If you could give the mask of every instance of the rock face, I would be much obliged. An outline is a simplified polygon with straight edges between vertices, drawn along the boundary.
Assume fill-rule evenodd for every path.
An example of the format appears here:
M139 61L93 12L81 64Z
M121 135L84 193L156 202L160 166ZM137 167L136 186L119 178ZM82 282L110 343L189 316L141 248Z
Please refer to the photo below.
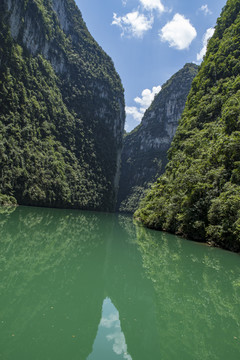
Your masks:
M123 88L119 77L111 60L90 35L74 0L2 0L0 6L0 123L3 135L0 160L1 180L0 195L14 197L19 204L107 210L113 210L115 206L119 179L120 158L125 118ZM16 150L12 153L9 148L10 137ZM49 165L54 160L55 166Z
M240 0L228 0L217 22L214 33L208 44L207 51L198 73L193 81L187 102L169 151L169 162L165 172L153 186L141 204L136 216L146 225L153 228L179 234L197 241L206 241L214 245L239 252L240 248L240 55Z
M194 64L186 64L183 68L174 75L164 84L160 93L156 96L150 107L146 111L142 120L141 124L125 137L122 155L122 162L118 203L119 211L134 212L137 207L139 199L147 187L149 183L153 182L164 170L167 163L167 152L177 128L179 120L183 111L193 78L197 75L198 66Z

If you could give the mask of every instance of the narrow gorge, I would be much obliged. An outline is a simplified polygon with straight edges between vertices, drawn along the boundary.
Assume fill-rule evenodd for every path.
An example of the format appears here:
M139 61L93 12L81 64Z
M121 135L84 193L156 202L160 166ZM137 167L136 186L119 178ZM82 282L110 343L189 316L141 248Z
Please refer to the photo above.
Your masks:
M170 146L178 125L178 121L181 117L192 82L198 71L198 66L190 62L175 74L163 85L161 90L155 97L151 105L146 111L140 124L130 133L125 136L122 156L120 184L118 199L118 207L121 212L127 212L132 213L137 209L139 202L145 191L149 186L149 184L156 180L157 176L163 173L167 162L167 152Z

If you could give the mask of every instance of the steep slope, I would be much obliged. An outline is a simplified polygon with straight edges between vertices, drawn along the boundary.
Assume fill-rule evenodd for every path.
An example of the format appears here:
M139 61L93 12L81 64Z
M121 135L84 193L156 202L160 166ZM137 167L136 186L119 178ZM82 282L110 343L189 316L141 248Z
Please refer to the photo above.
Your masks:
M186 106L170 150L170 161L167 167L165 174L158 179L142 203L140 209L135 215L147 226L181 234L189 238L202 241L208 241L219 246L236 251L240 251L240 0L229 0L223 10L221 16L218 20L215 32L208 45L208 50L197 76L194 80Z
M124 124L124 98L122 84L111 60L90 35L74 0L2 0L0 6L0 180L0 202L7 202L16 199L19 204L59 207L70 207L90 209L113 210L116 200L119 176L120 157Z
M182 114L191 85L193 78L197 75L198 66L194 64L187 64L169 79L163 86L161 90L145 113L140 125L124 138L124 144L121 161L121 171L119 192L118 199L118 207L120 207L120 211L133 212L137 209L139 199L142 195L150 182L155 181L157 177L164 171L167 161L167 153L179 122L178 121Z

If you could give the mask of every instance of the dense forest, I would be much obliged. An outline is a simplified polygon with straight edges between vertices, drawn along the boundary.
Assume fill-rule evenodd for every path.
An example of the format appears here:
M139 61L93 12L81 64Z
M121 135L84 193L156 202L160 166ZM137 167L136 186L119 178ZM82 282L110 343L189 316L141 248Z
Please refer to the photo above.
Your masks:
M193 78L197 75L198 66L192 63L188 63L168 80L162 87L161 91L156 95L150 106L145 112L141 124L124 137L123 149L121 159L121 172L117 206L120 212L124 212L133 213L138 208L140 199L144 196L146 190L164 171L167 161L167 152L177 128L179 119L183 111Z
M217 23L213 37L209 41L206 55L198 73L192 84L191 90L175 136L168 154L169 160L165 173L158 179L142 202L140 208L135 214L146 226L153 228L183 235L188 238L199 241L206 241L214 245L240 252L240 0L228 0Z
M94 40L88 31L74 0L15 0L11 1L3 0L0 4L0 182L0 204L15 203L26 205L106 210L114 210L118 183L123 130L125 117L123 88L112 61Z
M74 0L2 0L0 4L0 204L16 204L112 211L115 207L120 173L120 163L125 115L123 86L112 61L90 35ZM217 23L213 37L209 41L206 55L194 80L179 125L168 153L168 162L165 173L158 178L142 201L135 215L145 226L182 235L197 241L206 241L211 244L236 251L240 251L240 0L228 0ZM174 92L170 87L174 79L170 79L147 111L140 126L125 138L125 147L122 173L128 176L120 184L119 205L122 211L133 211L148 184L163 171L167 162L165 149L164 157L154 147L154 141L149 141L149 134L165 133L164 120L159 126L152 115L160 112L162 102L167 103L167 98L160 100L164 90L170 96ZM149 143L154 151L143 155L139 150ZM196 67L188 65L189 74L193 77ZM131 146L140 157L136 160L129 150ZM149 133L143 134L150 123ZM124 160L128 166L124 171ZM135 181L133 172L138 175Z

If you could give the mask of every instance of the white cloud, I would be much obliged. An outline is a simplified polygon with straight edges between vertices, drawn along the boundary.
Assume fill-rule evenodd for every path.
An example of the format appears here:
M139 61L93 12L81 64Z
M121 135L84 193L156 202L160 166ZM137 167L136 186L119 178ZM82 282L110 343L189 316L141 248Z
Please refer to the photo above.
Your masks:
M207 3L206 5L202 5L200 9L199 10L203 12L205 15L212 14L212 11L209 9Z
M157 10L161 13L164 12L165 9L163 3L162 5L161 0L140 0L140 3L143 5L144 9L152 11L150 10Z
M177 13L177 14L174 15L173 19L169 22L161 29L159 34L162 41L164 42L168 42L170 46L175 48L179 50L183 50L188 48L193 40L197 35L196 29L192 26L189 20L184 17L184 16Z
M205 55L207 50L207 46L209 39L213 36L215 29L213 28L208 28L203 37L203 46L201 50L197 55L197 62L200 63L203 59L204 55Z
M134 100L138 105L139 103L138 107L134 106L128 107L130 106L126 106L125 110L127 115L131 115L136 121L140 122L146 110L151 104L156 94L160 92L161 88L161 86L155 86L151 89L153 90L147 89L143 90L141 96L142 97L136 97Z
M142 109L145 111L151 104L153 100L155 95L161 90L161 86L157 86L152 88L152 92L150 89L146 89L142 91L142 97L137 97L133 100L137 103L141 105L141 109Z
M139 122L140 122L143 116L143 114L137 107L133 106L129 107L130 106L126 106L125 109L127 115L131 115L133 118L135 120Z
M112 25L116 25L120 27L122 30L121 36L128 35L126 36L131 36L139 38L141 38L145 32L152 28L153 23L154 19L153 16L147 17L143 14L141 14L137 11L132 11L134 12L128 13L124 16L120 16L118 17L116 13L113 14L113 18Z

